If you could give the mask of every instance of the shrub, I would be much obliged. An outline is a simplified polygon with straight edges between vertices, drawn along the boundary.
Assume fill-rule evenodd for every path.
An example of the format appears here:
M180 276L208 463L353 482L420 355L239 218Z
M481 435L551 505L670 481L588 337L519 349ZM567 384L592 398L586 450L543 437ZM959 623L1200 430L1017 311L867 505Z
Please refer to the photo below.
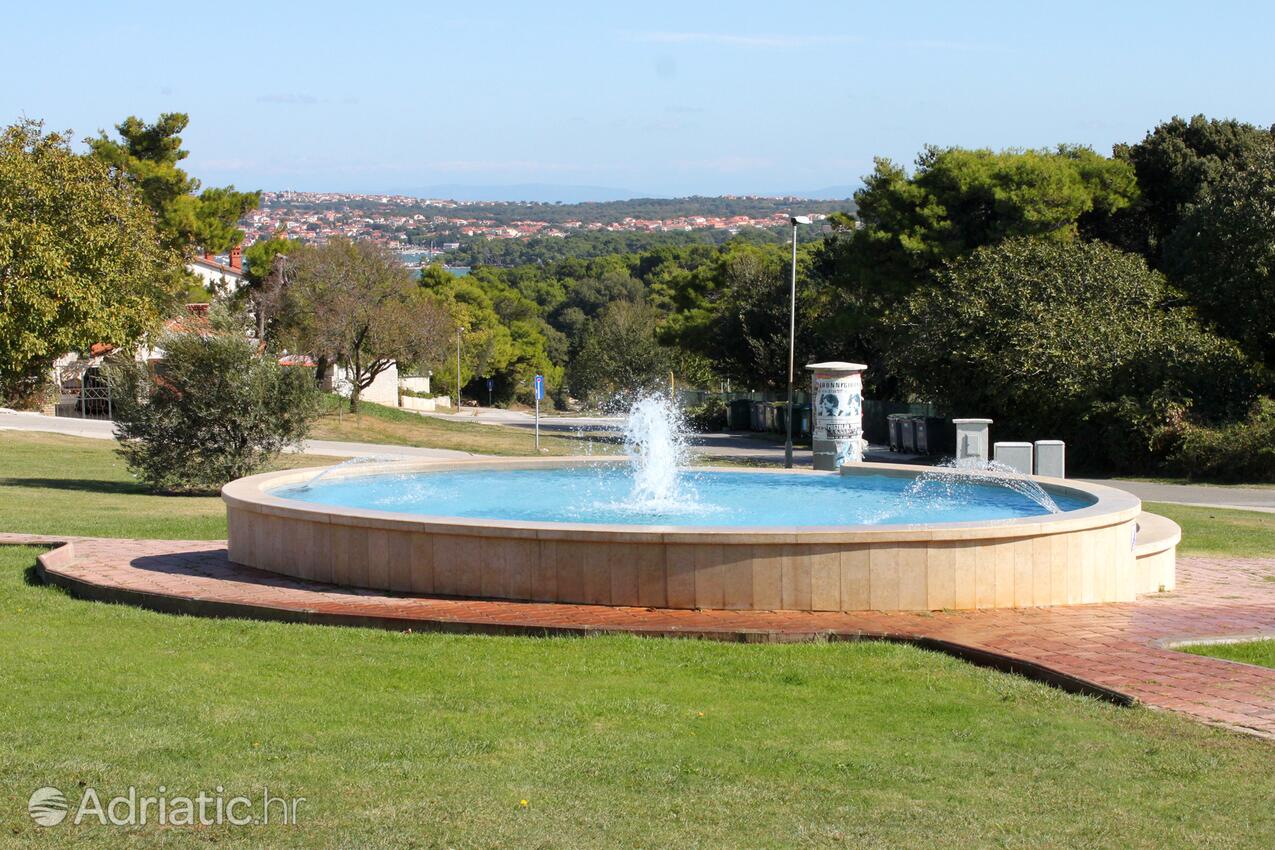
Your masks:
M960 415L987 416L995 420L999 439L1061 438L1069 442L1069 456L1079 466L1132 470L1150 467L1165 456L1156 438L1177 405L1208 423L1241 416L1255 396L1252 366L1234 344L1204 329L1189 310L1164 306L1171 296L1163 277L1140 258L1100 243L1059 243L1021 237L986 247L943 269L936 285L913 295L895 322L887 359L907 389Z
M1257 400L1246 419L1216 428L1186 422L1177 434L1177 445L1169 460L1169 469L1188 477L1228 481L1252 481L1275 482L1275 399L1264 398Z
M260 355L249 339L234 333L184 333L168 335L160 342L166 357L153 366L128 361L111 366L111 381L121 390L115 406L119 452L136 478L162 493L212 493L229 481L258 471L282 450L303 440L319 407L311 370L280 366L273 357Z
M688 408L685 414L687 423L696 431L703 433L725 431L727 424L727 405L721 398L710 397L700 405Z

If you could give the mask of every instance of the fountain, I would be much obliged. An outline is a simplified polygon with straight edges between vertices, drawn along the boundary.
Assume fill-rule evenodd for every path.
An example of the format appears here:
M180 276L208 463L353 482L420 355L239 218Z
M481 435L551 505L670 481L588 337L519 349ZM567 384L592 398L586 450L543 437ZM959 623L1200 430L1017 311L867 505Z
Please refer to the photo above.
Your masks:
M354 459L319 474L298 470L252 476L225 486L231 560L296 577L392 591L564 602L661 607L808 610L912 610L1066 604L1133 599L1138 592L1172 584L1172 557L1142 570L1132 543L1140 502L1125 492L1080 482L1042 484L994 464L955 463L941 469L887 464L852 464L835 471L688 467L688 445L681 418L668 398L648 395L630 405L622 457L481 459L453 461Z

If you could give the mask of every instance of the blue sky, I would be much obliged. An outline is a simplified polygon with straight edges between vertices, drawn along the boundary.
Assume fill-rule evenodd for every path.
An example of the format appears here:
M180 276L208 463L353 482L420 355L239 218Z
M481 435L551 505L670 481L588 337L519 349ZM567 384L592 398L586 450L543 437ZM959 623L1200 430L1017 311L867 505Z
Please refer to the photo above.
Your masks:
M1083 142L1107 153L1114 142L1135 140L1165 117L1201 113L1269 124L1275 121L1275 52L1269 48L1275 4L1256 2L857 2L656 2L242 3L224 0L201 10L198 3L23 3L7 10L0 119L38 118L83 137L132 113L151 119L163 110L190 113L188 169L208 185L233 183L242 188L401 192L428 185L545 183L608 186L657 195L784 192L857 184L876 154L909 163L924 143L1004 148Z

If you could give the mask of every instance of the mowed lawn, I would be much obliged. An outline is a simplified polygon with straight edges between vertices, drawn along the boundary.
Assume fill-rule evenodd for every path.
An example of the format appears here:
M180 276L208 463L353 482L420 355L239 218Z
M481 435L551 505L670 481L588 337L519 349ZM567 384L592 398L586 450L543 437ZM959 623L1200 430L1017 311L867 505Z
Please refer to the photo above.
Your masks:
M311 435L315 439L403 445L458 450L482 454L527 456L536 455L534 431L508 426L451 420L422 415L401 409L365 402L360 404L360 414L350 414L346 401L327 396L324 413L316 422ZM615 445L595 438L591 440L557 435L541 431L541 454L574 455L616 452Z
M1275 638L1231 643L1217 643L1182 646L1183 651L1208 656L1267 667L1275 668ZM1275 580L1274 574L1268 579Z
M1145 509L1172 519L1182 527L1183 538L1178 550L1179 555L1222 555L1234 557L1275 558L1275 513L1147 502Z
M0 546L0 845L58 846L525 847L1268 847L1275 830L1275 746L1162 713L1111 706L910 647L873 643L816 643L770 646L614 637L551 639L451 636L179 617L77 600L31 579L37 548ZM193 538L222 536L217 501L153 497L131 487L108 442L0 433L0 529L33 530L78 523L76 532ZM63 789L74 808L87 786L102 794L210 791L303 798L298 825L180 827L36 826L25 812L30 792L47 784Z

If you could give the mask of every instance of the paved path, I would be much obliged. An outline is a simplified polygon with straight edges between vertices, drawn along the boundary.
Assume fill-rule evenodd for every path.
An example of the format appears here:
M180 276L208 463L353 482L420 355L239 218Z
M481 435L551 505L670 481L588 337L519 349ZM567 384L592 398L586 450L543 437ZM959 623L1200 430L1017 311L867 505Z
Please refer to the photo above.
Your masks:
M303 453L345 458L381 455L391 457L433 458L437 459L471 457L477 456L470 453L455 450L339 441L307 440L303 447ZM18 413L0 415L0 430L18 430L44 432L96 439L114 439L114 424L110 421L61 417L50 417L37 414Z
M1275 670L1187 654L1168 648L1176 640L1275 633L1275 560L1179 558L1177 591L1142 598L1135 603L919 614L766 612L681 610L403 596L296 580L228 562L224 542L72 538L70 544L42 556L41 575L78 596L196 615L249 617L404 629L545 634L599 631L757 641L803 640L816 636L907 640L1081 690L1183 713L1204 722L1275 739ZM0 533L0 543L51 543L62 539Z
M1085 479L1091 482L1121 489L1134 494L1143 500L1224 508L1238 508L1275 513L1275 487L1263 488L1198 484L1180 484L1136 481L1119 479Z

